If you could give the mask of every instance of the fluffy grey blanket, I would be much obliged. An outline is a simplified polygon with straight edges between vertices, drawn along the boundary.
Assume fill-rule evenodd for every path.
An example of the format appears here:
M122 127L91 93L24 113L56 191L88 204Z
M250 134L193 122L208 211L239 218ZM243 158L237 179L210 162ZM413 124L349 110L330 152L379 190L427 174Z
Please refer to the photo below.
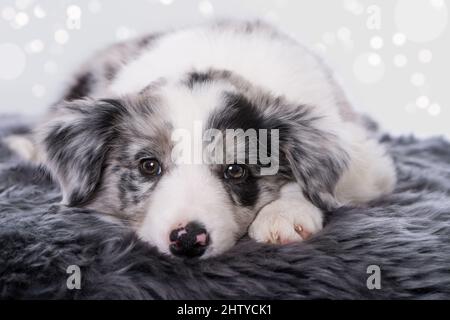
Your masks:
M419 299L450 298L450 143L440 138L420 141L413 138L395 138L383 137L395 158L400 181L395 193L364 208L344 208L330 215L324 230L307 242L283 246L257 244L245 239L225 255L204 261L180 261L159 254L155 249L140 241L129 231L100 220L95 213L58 205L60 195L57 187L42 170L21 161L0 142L0 298L78 298L171 299L224 298L277 299L296 298L367 299L380 298L393 299L412 298ZM66 272L68 265L78 265L81 269L81 289L68 290L66 283L69 276ZM0 123L0 136L28 129L16 119L3 117ZM380 267L381 289L369 289L366 283L373 284L369 265Z

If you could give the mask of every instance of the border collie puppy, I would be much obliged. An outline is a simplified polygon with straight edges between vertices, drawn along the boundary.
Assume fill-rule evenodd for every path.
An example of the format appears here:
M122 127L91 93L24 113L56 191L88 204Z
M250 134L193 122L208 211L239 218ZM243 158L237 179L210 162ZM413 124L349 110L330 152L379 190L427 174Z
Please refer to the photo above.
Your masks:
M210 257L221 253L233 246L246 233L256 241L281 244L303 240L320 231L323 225L323 214L344 205L361 205L393 191L396 179L393 163L386 151L366 130L362 116L356 113L334 75L317 56L288 36L261 22L227 22L153 35L114 45L97 55L84 66L60 103L53 106L46 119L36 129L37 143L27 145L34 147L39 161L45 164L61 186L64 204L98 210L131 226L143 240L157 247L161 252L183 257ZM200 161L194 161L189 155L200 149ZM22 148L28 147L22 139Z

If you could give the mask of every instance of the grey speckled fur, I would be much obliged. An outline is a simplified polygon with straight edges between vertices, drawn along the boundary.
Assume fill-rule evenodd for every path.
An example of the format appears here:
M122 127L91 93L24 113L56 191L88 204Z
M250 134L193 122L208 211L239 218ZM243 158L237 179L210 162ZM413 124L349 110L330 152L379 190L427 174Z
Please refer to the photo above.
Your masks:
M224 255L205 261L182 261L159 255L156 250L141 242L129 231L99 220L94 212L58 206L60 192L45 173L28 164L22 163L0 142L0 298L44 298L89 299L110 298L131 299L264 298L275 299L294 298L369 299L376 298L397 299L410 298L419 299L450 298L450 143L439 138L421 141L411 138L396 139L384 137L395 159L399 173L399 184L394 194L364 208L343 208L331 214L323 231L304 243L281 246L257 244L245 239ZM66 267L73 264L80 265L82 272L82 290L67 290L66 285ZM382 274L382 290L368 290L366 286L366 267L373 264L380 265ZM1 117L0 137L12 132L23 133L28 128L17 119Z

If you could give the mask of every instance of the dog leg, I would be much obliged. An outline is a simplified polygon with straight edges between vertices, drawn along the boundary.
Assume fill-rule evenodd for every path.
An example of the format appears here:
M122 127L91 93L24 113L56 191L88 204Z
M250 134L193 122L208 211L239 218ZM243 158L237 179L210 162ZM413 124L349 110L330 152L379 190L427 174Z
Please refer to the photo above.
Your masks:
M10 149L21 157L24 161L38 162L39 156L36 145L31 136L32 135L12 135L4 138L3 141Z
M259 242L264 242L282 244L305 240L322 229L323 219L323 215L320 209L316 207L304 197L299 186L295 183L289 183L281 188L281 197L262 208L254 221L249 228L249 236Z

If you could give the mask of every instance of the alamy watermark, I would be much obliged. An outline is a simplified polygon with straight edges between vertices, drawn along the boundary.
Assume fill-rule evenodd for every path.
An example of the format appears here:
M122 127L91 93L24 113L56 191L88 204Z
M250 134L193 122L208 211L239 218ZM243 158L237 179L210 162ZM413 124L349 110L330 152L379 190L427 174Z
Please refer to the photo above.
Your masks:
M375 290L373 289L380 290L381 288L381 268L377 265L369 265L367 268L366 273L371 275L367 278L366 285L369 290Z
M203 130L203 126L201 121L195 121L193 125L193 130L178 128L173 131L171 138L175 145L171 153L172 161L178 164L230 164L234 163L241 164L260 165L260 175L275 175L279 169L279 129L228 129L224 130L214 129L209 129Z
M75 289L80 290L81 288L81 270L79 266L75 265L71 265L67 267L66 272L66 273L71 275L67 278L66 285L69 290L73 290Z
M366 285L369 290L381 290L381 268L377 265L369 265L366 270L366 272L369 276L366 281ZM66 281L66 285L69 290L75 290L73 289L80 290L81 288L81 278L82 276L80 267L77 265L71 265L67 267L66 272L69 275Z

